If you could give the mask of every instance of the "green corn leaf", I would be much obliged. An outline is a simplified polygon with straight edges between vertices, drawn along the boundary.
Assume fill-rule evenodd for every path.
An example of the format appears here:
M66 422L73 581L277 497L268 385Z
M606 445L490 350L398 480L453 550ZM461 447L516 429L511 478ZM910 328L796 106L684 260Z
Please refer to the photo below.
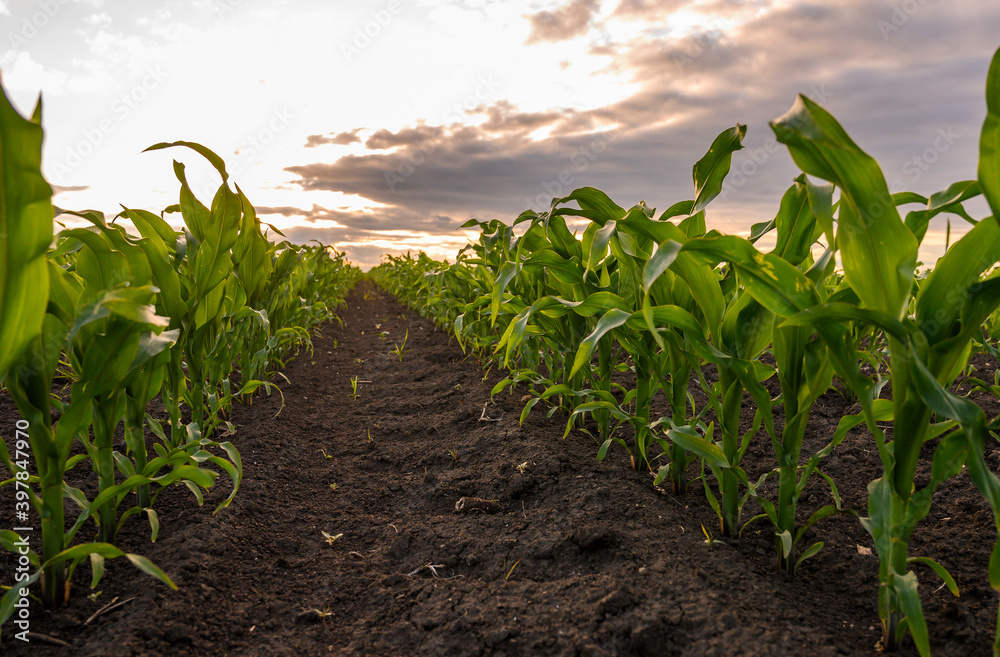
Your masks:
M807 530L822 519L845 512L845 510L831 504L822 507L811 514L807 520L796 532L795 540L798 541ZM853 511L847 511L846 512L853 513Z
M18 545L22 539L20 535L11 530L0 530L0 547L9 553L19 554L19 549ZM37 568L41 565L37 553L30 549L28 555L29 563ZM23 583L21 586L25 586Z
M921 657L930 657L931 653L928 632L918 591L918 583L916 574L911 570L904 574L895 573L892 577L892 584L899 597L900 606L906 617L908 629Z
M895 338L903 341L907 339L906 329L900 321L887 313L871 309L861 308L852 304L840 302L828 302L796 313L785 318L780 325L784 327L813 325L838 322L854 321L876 326Z
M611 309L602 316L592 333L587 336L580 344L576 354L570 374L571 378L585 365L589 363L599 340L610 331L621 326L627 322L631 316L629 312L616 309Z
M836 245L833 224L833 195L834 187L831 183L821 184L815 184L806 177L805 182L810 206L815 217L827 239L827 247L832 248Z
M95 211L77 212L63 210L64 213L80 217L90 221L113 249L124 257L128 267L128 276L125 280L131 285L146 285L152 282L152 274L149 261L142 250L137 247L136 240L131 236L120 226L109 226L106 222L103 214Z
M746 134L746 126L738 123L735 127L725 130L716 137L707 153L693 166L693 176L695 188L695 198L689 214L700 212L721 192L723 180L730 170L732 159L732 153L743 148L742 141Z
M668 438L685 450L694 454L703 459L711 468L726 468L731 467L729 461L720 447L713 442L702 437L690 427L682 427L667 431Z
M782 258L772 253L762 254L748 241L740 237L728 235L716 237L708 237L692 240L684 245L684 250L708 253L720 260L726 260L733 263L739 273L740 279L749 294L768 310L780 316L789 316L816 305L819 300L814 284L804 274Z
M608 247L611 237L617 228L617 222L613 220L608 221L595 232L588 251L586 253L587 258L585 264L587 270L595 269L604 257L607 252Z
M228 474L233 482L233 487L229 496L220 503L213 512L213 516L223 509L228 507L238 492L242 476L241 469L229 461L220 457L212 456L206 461L216 464Z
M538 397L533 397L532 399L528 400L523 409L519 419L519 426L523 425L523 423L527 417L530 412L538 402L541 399Z
M609 448L613 442L617 442L628 451L630 451L628 444L620 438L611 437L602 443L595 458L599 461L603 461Z
M156 315L154 306L149 304L158 289L151 286L144 286L135 288L120 288L107 290L95 301L82 310L76 319L70 333L70 339L85 326L93 322L106 318L113 314L140 325L151 327L166 327L169 323L169 319Z
M121 252L113 249L101 235L94 231L83 229L69 229L61 232L59 236L77 239L87 246L81 250L76 263L76 271L85 282L84 298L88 300L95 298L104 290L131 283L131 276L128 260Z
M187 147L197 152L207 159L220 174L224 184L228 179L228 174L225 168L225 164L222 158L206 147L198 143L185 141L177 141L169 143L158 143L146 148L143 152L149 152L174 147Z
M157 239L146 238L140 241L138 245L144 252L149 261L154 283L160 291L159 298L164 310L176 326L187 311L187 305L183 298L182 286L180 278L170 262L169 256L164 244Z
M692 215L692 209L694 205L694 201L692 200L678 202L672 205L661 215L659 219L661 222L666 221L675 217L682 216Z
M700 237L706 234L707 230L704 210L690 215L681 221L678 226L688 238Z
M151 529L151 542L155 542L158 536L159 528L159 520L157 512L153 508L142 509L146 512Z
M824 542L820 541L812 545L803 552L796 562L793 568L793 572L797 572L800 565L805 561L821 551L824 546Z
M944 190L933 194L928 200L913 193L914 201L923 203L926 207L920 210L908 213L905 220L905 224L914 234L919 241L923 241L929 221L939 214L949 212L960 216L970 223L976 223L965 210L962 203L966 200L976 197L982 192L978 181L963 181L954 183Z
M914 386L921 399L932 411L942 416L957 420L970 437L974 439L973 446L985 433L986 418L982 410L976 404L945 389L921 360L916 350L911 346L909 353Z
M1000 260L1000 223L993 221L983 221L976 225L962 238L953 244L943 257L939 259L932 272L920 287L916 300L915 319L931 345L954 335L963 312L975 299L975 295L966 292L972 284L978 282L980 275Z
M949 590L954 596L959 597L959 589L953 578L947 570L939 563L927 557L907 557L907 564L920 563L929 567L940 577Z
M782 555L784 559L788 559L792 549L793 545L791 533L787 530L785 530L776 534L782 545Z
M517 265L511 261L503 264L499 271L491 293L491 323L495 325L496 320L502 298L507 286L517 273Z
M231 249L238 239L238 232L242 215L242 204L238 196L223 185L215 196L205 227L204 241L199 246L197 257L193 263L197 294L203 294L224 283L233 274L233 265Z
M233 248L233 257L238 273L243 284L250 304L256 307L259 298L265 293L272 271L271 248L270 244L261 232L261 224L251 203L237 184L236 188L242 206L243 218L240 236L237 243Z
M564 258L550 248L544 248L533 253L521 262L521 270L533 275L550 274L559 281L570 286L579 285L586 273L577 261L570 258Z
M91 584L91 588L94 589L104 577L105 571L105 558L101 555L95 552L94 552L89 555L91 564L92 575Z
M811 206L805 175L803 173L781 198L778 214L775 218L775 225L777 232L777 244L771 252L796 267L808 257L815 238L817 220Z
M136 554L127 553L123 555L138 569L154 577L175 591L179 589L166 574L166 573L147 558Z
M174 161L173 166L176 176L181 184L179 207L186 226L190 233L198 243L204 242L210 220L210 212L192 192L186 179L185 167L182 163ZM194 259L194 253L189 253L189 258Z
M903 224L893 203L883 174L876 161L859 148L830 114L808 98L800 96L788 113L770 123L779 142L786 144L796 164L806 173L834 183L842 190L839 213L839 226L836 240L841 253L846 278L866 306L900 317L909 299L917 254L917 239Z
M1000 48L994 55L989 70L986 83L986 95L987 113L980 137L980 155L978 169L978 180L996 221L1000 221Z
M0 599L0 626L2 626L12 615L15 610L14 604L22 597L20 594L22 588L28 589L40 579L42 574L42 570L36 570L26 581L17 583L17 585L10 588Z
M568 259L581 258L581 247L579 242L568 228L562 214L575 215L580 214L600 216L597 211L591 212L564 208L559 210L560 214L549 214L544 223L547 236L555 251L561 256Z
M129 369L130 373L140 369L156 356L176 344L180 335L180 329L175 329L157 334L150 332L144 332L140 337L136 355Z
M770 344L774 319L774 314L749 293L741 290L728 307L720 332L721 342L730 353L738 358L754 359Z
M675 262L683 247L683 243L672 241L667 241L660 245L656 251L646 263L644 267L643 276L643 286L648 291L656 280Z
M41 175L41 150L43 137L40 98L31 121L21 117L8 100L6 93L0 86L0 258L3 264L0 268L0 379L4 376L29 343L40 335L47 301L48 267L45 256L52 240L52 222L54 213L51 202L52 189Z
M553 201L553 207L575 200L586 214L581 214L577 216L585 216L602 226L609 220L618 220L626 215L626 211L611 200L609 196L601 190L591 187L585 187L574 190L570 195ZM563 209L564 214L576 214L576 211L569 209Z
M142 236L148 239L157 239L164 244L170 252L176 251L177 233L170 225L159 216L147 211L139 209L134 210L122 206L124 215L130 220Z
M722 322L725 313L726 303L718 278L710 265L700 261L696 251L685 252L682 243L674 239L669 239L659 244L657 250L647 261L643 269L643 286L646 291L651 290L656 280L669 268L676 272L687 284L691 295L697 303L699 309L705 317L705 323L713 339L718 339L718 329Z

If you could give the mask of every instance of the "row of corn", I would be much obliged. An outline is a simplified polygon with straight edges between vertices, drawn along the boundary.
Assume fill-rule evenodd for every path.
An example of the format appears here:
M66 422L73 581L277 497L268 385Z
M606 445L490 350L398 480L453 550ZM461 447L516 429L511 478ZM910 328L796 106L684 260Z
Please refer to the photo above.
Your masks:
M41 175L41 105L30 120L20 117L0 89L0 372L0 377L22 416L15 438L9 443L0 440L0 462L10 474L0 485L13 487L17 509L33 510L41 525L41 549L30 551L30 577L6 584L0 607L0 623L9 618L23 590L39 586L43 604L54 608L68 600L70 579L78 565L89 560L93 586L103 577L105 559L125 556L137 567L173 587L168 575L146 558L114 547L119 529L133 515L147 518L154 541L160 526L155 506L158 493L174 482L188 486L200 505L222 471L231 479L232 491L216 510L228 505L238 490L242 473L239 451L231 442L218 440L236 431L226 419L234 401L274 385L266 380L298 349L311 347L310 330L333 317L333 310L361 272L328 248L269 242L254 209L238 186L231 190L223 160L201 145L185 142L155 145L148 150L186 146L208 159L223 180L208 208L190 190L182 163L173 162L181 199L161 215L126 207L111 223L100 212L70 212L53 208L50 187ZM93 469L91 496L66 481L68 470ZM52 233L55 215L75 215L90 225ZM8 528L0 532L0 545L15 553L23 537ZM162 399L168 426L146 412L151 400ZM164 217L178 213L186 228L178 233ZM119 217L133 224L132 234L115 222ZM64 513L64 499L79 511L74 515ZM124 442L114 439L119 426L124 430Z
M866 424L884 465L882 475L869 485L868 515L859 520L871 535L880 560L878 598L885 650L893 650L909 633L921 656L931 652L913 564L929 566L957 595L954 579L935 560L909 554L909 537L928 512L937 486L964 470L989 502L1000 529L1000 481L984 460L985 444L995 440L1000 418L988 419L978 405L950 390L975 350L997 357L1000 243L1000 55L997 51L986 84L988 112L981 136L978 179L956 183L928 198L911 192L891 194L878 163L863 151L828 112L804 96L770 127L803 172L782 196L775 219L753 227L749 239L707 229L704 210L719 192L746 131L740 124L721 133L693 168L694 198L676 203L658 216L643 203L626 210L597 189L583 188L553 201L548 212L525 211L511 224L472 220L464 226L480 228L479 242L464 247L453 264L408 256L387 258L372 274L383 285L454 332L463 345L503 365L510 374L493 391L521 382L534 392L521 417L544 400L568 414L567 434L574 426L595 436L599 459L615 444L629 450L634 467L655 473L657 482L683 494L690 464L701 462L701 479L725 536L737 538L744 521L740 512L752 498L763 511L752 519L771 523L779 567L791 574L823 544L804 545L807 529L825 517L845 512L834 481L819 467L853 427ZM802 453L812 405L836 380L858 401L862 412L842 419L822 450ZM917 273L917 253L931 219L941 214L960 218L972 226L924 276ZM753 481L741 466L743 454L762 431L773 446L775 468ZM797 514L798 500L814 475L829 484L831 502L806 516ZM981 195L994 215L977 221L963 205ZM989 563L990 586L1000 591L1000 542ZM752 400L753 426L742 432L740 421L745 395ZM916 478L921 451L933 455L929 478ZM652 418L651 403L661 394L670 414ZM689 388L695 380L709 401L698 409ZM777 244L765 253L755 245L767 234ZM774 399L763 384L775 378L781 391ZM774 426L774 407L783 406L784 424ZM777 478L777 493L764 493L763 482ZM582 233L571 232L566 218L583 223ZM1000 386L979 380L980 388L996 393ZM705 364L719 375L708 380Z

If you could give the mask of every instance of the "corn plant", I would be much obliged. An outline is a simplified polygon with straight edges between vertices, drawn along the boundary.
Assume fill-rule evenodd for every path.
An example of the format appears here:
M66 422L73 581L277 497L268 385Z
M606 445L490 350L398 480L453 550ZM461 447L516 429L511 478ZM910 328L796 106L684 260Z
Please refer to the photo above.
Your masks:
M878 165L857 146L829 114L802 96L790 112L771 124L780 142L787 144L794 160L807 173L829 181L841 188L838 237L846 278L863 305L826 304L796 317L814 322L859 318L880 328L888 336L893 400L893 438L890 444L870 416L868 420L886 472L869 486L869 516L863 523L873 537L881 560L879 606L883 627L883 647L893 650L908 630L922 656L931 652L917 588L917 577L909 567L916 560L928 565L950 582L942 567L928 559L908 556L908 541L917 523L927 515L934 490L941 482L959 472L969 450L976 451L981 438L963 440L969 432L952 432L935 447L931 482L917 490L914 480L919 454L928 439L934 410L953 417L962 415L953 409L947 414L935 387L946 388L966 364L972 339L982 323L1000 304L1000 289L995 278L980 279L1000 258L1000 226L995 217L1000 204L996 175L1000 162L996 147L996 97L1000 92L1000 64L995 56L987 84L987 98L991 105L981 144L979 183L995 215L978 223L940 259L917 293L910 318L908 311L917 244L916 234L900 219ZM976 484L992 490L981 475ZM859 398L870 394L859 390Z
M4 93L0 92L0 198L0 217L4 263L2 285L4 315L0 323L0 363L3 380L28 427L28 437L39 475L33 477L13 463L5 444L0 449L0 458L13 475L17 486L27 497L41 518L42 554L31 553L28 558L36 570L27 581L10 589L0 601L0 624L9 617L21 589L41 580L42 600L48 606L60 606L67 597L67 561L71 569L85 559L124 556L120 550L107 543L72 545L78 524L66 532L63 504L65 474L73 438L90 423L92 393L97 394L95 385L80 389L80 395L63 408L60 418L54 425L51 418L51 385L63 350L79 316L71 295L82 290L58 266L45 262L44 255L52 238L51 189L39 173L42 135L40 103L31 120L25 120L13 109ZM100 304L109 313L132 318L147 312L140 302L125 295ZM168 577L148 560L137 555L126 555L136 566L173 586ZM10 550L19 537L11 530L0 531L0 543ZM32 491L30 484L37 484L40 493ZM127 355L115 361L130 363Z

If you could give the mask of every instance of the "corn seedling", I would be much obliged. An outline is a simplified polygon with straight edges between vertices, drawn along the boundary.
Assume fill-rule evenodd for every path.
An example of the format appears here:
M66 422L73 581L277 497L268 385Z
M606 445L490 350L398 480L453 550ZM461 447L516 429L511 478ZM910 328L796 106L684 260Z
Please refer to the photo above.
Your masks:
M401 344L396 344L395 347L391 353L397 356L400 363L403 358L404 353L408 351L406 348L406 344L408 337L408 329L407 329Z

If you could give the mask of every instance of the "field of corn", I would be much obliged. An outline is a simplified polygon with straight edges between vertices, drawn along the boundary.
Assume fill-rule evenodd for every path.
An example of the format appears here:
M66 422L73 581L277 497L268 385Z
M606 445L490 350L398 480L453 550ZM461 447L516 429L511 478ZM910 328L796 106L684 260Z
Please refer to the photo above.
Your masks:
M513 222L469 220L481 235L451 262L392 255L365 277L330 249L270 243L243 191L230 189L223 161L201 145L184 142L151 146L192 148L211 162L224 180L209 208L194 198L179 162L180 202L160 214L122 208L139 237L94 212L73 213L95 228L53 231L51 190L40 174L41 110L27 121L4 100L0 110L0 212L3 267L0 283L0 375L16 411L0 459L8 473L0 503L38 520L37 551L5 519L0 538L14 565L2 571L1 641L16 648L30 611L80 605L69 585L113 588L110 559L120 556L172 589L171 564L122 548L137 541L136 516L156 542L164 505L183 518L179 483L222 519L244 495L245 448L268 450L267 426L299 428L281 441L301 455L260 457L287 466L253 480L298 501L298 523L282 530L310 548L253 552L294 593L253 638L257 623L207 647L184 634L194 653L289 654L317 649L346 654L872 654L1000 654L1000 478L996 475L1000 424L1000 50L989 68L977 177L934 194L890 193L880 167L827 111L804 96L770 126L802 172L780 199L776 216L743 237L711 231L706 215L747 132L742 124L723 131L693 168L694 196L657 213L642 202L626 210L598 189L580 188L540 213L525 211ZM956 216L971 226L928 271L918 268L917 252L931 219ZM871 557L871 590L837 590L845 550ZM801 627L769 627L752 600L795 592L782 610L801 609ZM741 559L760 546L770 545L772 573L753 571L752 591L737 591ZM952 520L944 504L973 510L938 548L923 527ZM831 617L838 595L872 603L856 622ZM619 481L583 491L560 513L566 478ZM216 576L192 603L206 617L222 584ZM568 590L565 606L595 615L559 615L558 582ZM964 204L983 197L993 216L972 217ZM284 405L289 407L270 420L246 409ZM970 570L976 596L957 606ZM570 444L596 448L579 461L567 454ZM175 233L163 216L179 212L186 230ZM766 236L777 244L765 253L755 246ZM280 498L264 493L249 504L258 506ZM148 599L152 614L169 596Z

